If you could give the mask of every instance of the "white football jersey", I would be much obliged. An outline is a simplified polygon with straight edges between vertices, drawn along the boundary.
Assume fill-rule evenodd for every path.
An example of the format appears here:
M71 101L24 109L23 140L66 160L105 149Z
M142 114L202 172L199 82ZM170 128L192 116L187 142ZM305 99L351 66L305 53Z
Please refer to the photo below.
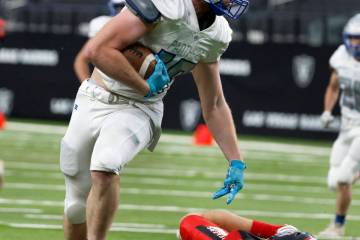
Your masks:
M342 115L348 118L356 119L360 120L360 62L354 59L354 57L348 53L344 45L340 45L338 49L334 52L330 59L330 66L337 72L341 90L341 96L340 100L341 112Z
M191 0L151 0L162 15L159 21L153 30L145 35L139 42L152 49L166 64L170 77L173 78L183 73L190 72L198 62L202 62L209 63L218 61L220 57L227 48L231 39L232 31L226 19L221 16L217 16L213 24L206 29L200 30L196 13ZM134 90L102 73L103 80L108 89L113 92L134 99L143 100L143 97ZM167 92L166 91L147 100L154 102L162 99Z
M112 17L108 16L100 16L95 18L90 21L89 26L88 37L91 38L95 36L97 32L99 32L104 26L104 25L110 21Z

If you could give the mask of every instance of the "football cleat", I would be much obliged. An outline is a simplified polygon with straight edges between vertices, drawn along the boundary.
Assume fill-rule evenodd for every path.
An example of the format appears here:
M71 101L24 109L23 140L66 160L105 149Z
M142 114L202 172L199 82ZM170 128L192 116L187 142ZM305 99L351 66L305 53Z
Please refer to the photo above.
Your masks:
M328 227L321 232L319 233L319 237L332 238L340 238L345 235L345 227L344 225L340 225L333 222L328 226Z

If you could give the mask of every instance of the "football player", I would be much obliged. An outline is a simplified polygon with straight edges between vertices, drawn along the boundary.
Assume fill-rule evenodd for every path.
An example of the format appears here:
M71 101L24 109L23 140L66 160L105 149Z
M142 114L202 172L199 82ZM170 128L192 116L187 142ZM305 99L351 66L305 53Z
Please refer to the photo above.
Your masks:
M335 217L327 229L321 232L319 236L328 237L332 237L343 236L345 231L345 218L351 202L351 188L353 183L359 179L360 163L360 14L357 14L349 20L344 29L343 34L343 43L334 53L330 59L330 64L332 71L329 84L326 90L324 101L324 111L320 119L326 128L334 118L331 113L341 91L340 105L341 109L341 129L338 137L333 145L330 160L330 166L328 174L328 187L337 192Z
M191 213L181 219L178 234L178 238L182 240L258 240L266 239L271 240L317 240L311 234L300 231L296 228L290 225L275 225L239 216L227 211L219 210L214 210L202 213Z
M69 126L61 144L60 165L65 177L66 191L64 211L64 230L66 239L105 239L118 206L119 188L119 175L127 163L144 148L153 150L160 136L163 107L162 100L175 77L183 73L192 72L199 94L204 118L208 126L229 164L224 184L212 197L215 199L226 195L228 205L232 202L236 195L243 187L244 182L243 178L245 167L238 145L236 133L231 112L223 93L219 70L219 59L230 43L232 31L225 17L236 20L248 8L249 0L126 0L126 7L106 24L84 47L85 59L92 62L95 66L92 76L80 85ZM137 41L150 48L156 55L157 62L154 70L148 79L143 79L122 54L122 50Z
M99 32L102 27L125 6L125 0L110 0L107 5L108 5L109 15L103 16L99 16L95 18L90 21L89 26L88 37L91 38L95 36L97 32ZM90 61L86 58L83 49L83 47L79 52L75 58L74 65L74 70L78 79L80 83L89 78L91 74L91 70L89 66L90 65Z

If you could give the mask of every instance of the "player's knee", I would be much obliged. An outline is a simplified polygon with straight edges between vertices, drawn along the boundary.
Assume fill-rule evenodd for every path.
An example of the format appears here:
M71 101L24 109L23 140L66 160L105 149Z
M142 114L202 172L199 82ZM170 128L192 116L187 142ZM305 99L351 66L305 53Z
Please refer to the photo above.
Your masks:
M64 208L64 213L70 223L74 224L78 224L86 222L86 202L88 194L90 190L91 184L90 180L87 176L79 175L75 178L66 176L65 174L66 194Z
M65 208L64 211L65 215L70 223L74 224L78 224L83 223L86 221L86 201L79 199L75 199L70 202L65 204Z
M349 169L345 169L340 167L338 168L334 168L330 169L328 177L328 188L334 191L338 188L339 185L351 185L354 180L354 175Z

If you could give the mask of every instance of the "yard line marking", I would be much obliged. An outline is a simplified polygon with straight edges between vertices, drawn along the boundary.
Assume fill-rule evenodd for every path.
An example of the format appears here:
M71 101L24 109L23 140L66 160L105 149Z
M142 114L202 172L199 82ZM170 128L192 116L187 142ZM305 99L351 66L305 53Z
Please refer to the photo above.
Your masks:
M256 143L250 143L246 141L242 141L241 148L246 158L268 159L270 154L274 155L278 155L277 161L304 161L307 163L313 163L314 158L318 159L320 157L330 157L330 149L321 153L313 150L308 152L302 149L294 152L288 149L272 148L275 144L265 143L260 144ZM222 157L222 154L219 148L208 148L210 147L203 148L189 145L181 145L170 143L173 144L166 147L161 145L155 150L160 154L171 155L177 154L183 156L187 156L208 157ZM292 156L291 159L284 158L284 154L288 154L285 157ZM256 145L260 145L258 149ZM308 157L311 156L311 159ZM265 145L269 144L269 146Z
M0 212L3 213L42 213L43 211L41 209L27 208L0 208Z
M190 180L180 179L170 179L158 177L136 177L128 175L123 177L121 181L124 183L133 183L135 179L137 183L141 184L163 186L189 186L190 183L192 187L218 187L222 184L222 180L215 181L207 180L196 180L188 179ZM255 190L278 191L293 192L312 193L316 193L328 191L326 185L325 187L325 177L322 182L324 182L324 187L299 186L295 185L272 184L270 187L268 184L248 183L246 185L247 189ZM60 173L52 173L34 172L36 171L28 172L20 172L12 170L7 170L5 176L12 176L32 178L40 179L64 179L63 175ZM6 185L10 188L32 188L26 183L7 182ZM360 189L353 188L353 194L360 194ZM308 178L302 177L297 179L300 183L301 181ZM50 189L53 187L43 187L43 189ZM284 178L278 176L279 179L284 179ZM253 178L248 178L246 179L250 180ZM50 186L56 186L55 184Z
M0 198L0 204L20 205L41 206L48 206L55 207L53 206L63 207L64 205L63 201L59 201L41 200L21 199L10 199Z
M24 217L30 219L47 220L62 220L63 218L63 216L61 215L56 215L40 214L25 214Z
M324 147L312 146L297 144L276 143L276 142L269 143L269 142L253 140L241 140L241 147L248 150L253 151L253 150L260 151L265 151L297 154L310 154L320 156L329 156L330 152L330 147ZM22 131L38 133L64 134L67 128L66 126L60 126L41 124L24 123L9 121L6 127L7 130L18 131ZM173 134L162 134L159 142L166 143L171 143L191 145L192 143L192 136L180 136Z
M23 123L11 121L10 121L8 122L7 122L5 130L19 131L24 132L38 133L55 134L64 134L66 131L67 127L63 126L59 126L43 124Z
M151 228L140 227L136 227L116 226L116 225L111 227L110 231L117 232L130 232L145 233L149 233L170 234L176 234L177 230L178 229L172 229L162 228L164 229L159 228L155 228L149 227ZM40 229L62 229L63 227L62 225L56 224L42 224L22 223L14 223L0 222L1 225L4 225L15 228L19 228Z
M156 224L136 223L120 222L122 223L113 222L112 227L123 227L142 228L166 229L166 226L162 224ZM48 220L62 220L64 216L60 215L56 215L40 214L25 214L24 217L29 219Z
M148 168L129 167L124 170L123 174L146 175L156 176L185 177L189 177L202 176L211 179L223 179L225 173L218 171L217 172L211 171L203 171L205 170L200 168L182 169L158 168L154 169ZM326 177L312 176L301 176L280 174L266 173L247 173L246 178L250 180L270 180L275 181L298 182L309 183L326 183ZM28 169L52 171L60 172L59 164L43 163L34 163L14 161L7 161L7 167L11 169ZM43 172L39 175L42 176Z
M247 216L255 216L260 217L258 216L269 217L289 218L312 219L331 219L333 216L333 214L319 213L310 213L288 212L262 211L251 210L230 210L238 215ZM211 210L206 208L192 208L173 206L163 206L143 205L121 204L119 207L120 210L139 210L148 211L171 212L182 212L186 213L193 212L202 212ZM360 221L360 215L348 215L349 219L356 221Z
M283 195L273 194L259 194L247 193L241 192L236 198L242 199L262 201L268 201L288 202L304 204L310 204L331 205L335 204L335 200L332 198L304 197ZM211 192L201 191L176 190L140 188L132 188L124 187L120 189L120 193L139 195L169 196L183 197L204 198L211 198ZM65 187L64 185L42 184L13 183L9 183L9 187L12 187L18 189L45 190L64 191ZM352 203L353 206L360 206L360 200L353 200ZM0 203L5 200L0 198ZM20 202L23 200L14 200ZM46 204L46 201L43 202Z
M127 176L122 178L121 183L134 183L135 181L139 184L161 186L180 186L184 187L188 186L195 187L217 187L221 186L222 182L218 181L194 180L188 180L157 178L151 178L133 177ZM326 193L330 191L324 186L322 187L302 186L292 185L272 184L270 190L268 184L247 183L246 186L248 190L266 191L270 191L275 192L277 191L293 193ZM14 182L7 182L5 186L9 189L21 189L44 190L57 190L61 191L65 190L64 185L59 185L53 184L49 185L45 184L37 184ZM354 189L352 192L354 196L360 194L360 189ZM55 179L63 179L63 177L60 173ZM39 178L43 179L48 177L37 174Z
M244 216L265 217L291 218L300 219L331 219L333 216L333 214L323 213L311 213L289 212L263 211L253 210L231 210L236 214ZM205 208L197 208L174 206L166 206L146 205L124 204L120 204L118 209L121 210L147 211L154 212L167 212L180 213L201 212L205 212L211 209ZM42 219L50 219L58 220L62 219L62 216L58 215L31 214L29 218ZM360 215L348 215L347 219L354 221L360 221ZM159 227L162 225L154 224Z

